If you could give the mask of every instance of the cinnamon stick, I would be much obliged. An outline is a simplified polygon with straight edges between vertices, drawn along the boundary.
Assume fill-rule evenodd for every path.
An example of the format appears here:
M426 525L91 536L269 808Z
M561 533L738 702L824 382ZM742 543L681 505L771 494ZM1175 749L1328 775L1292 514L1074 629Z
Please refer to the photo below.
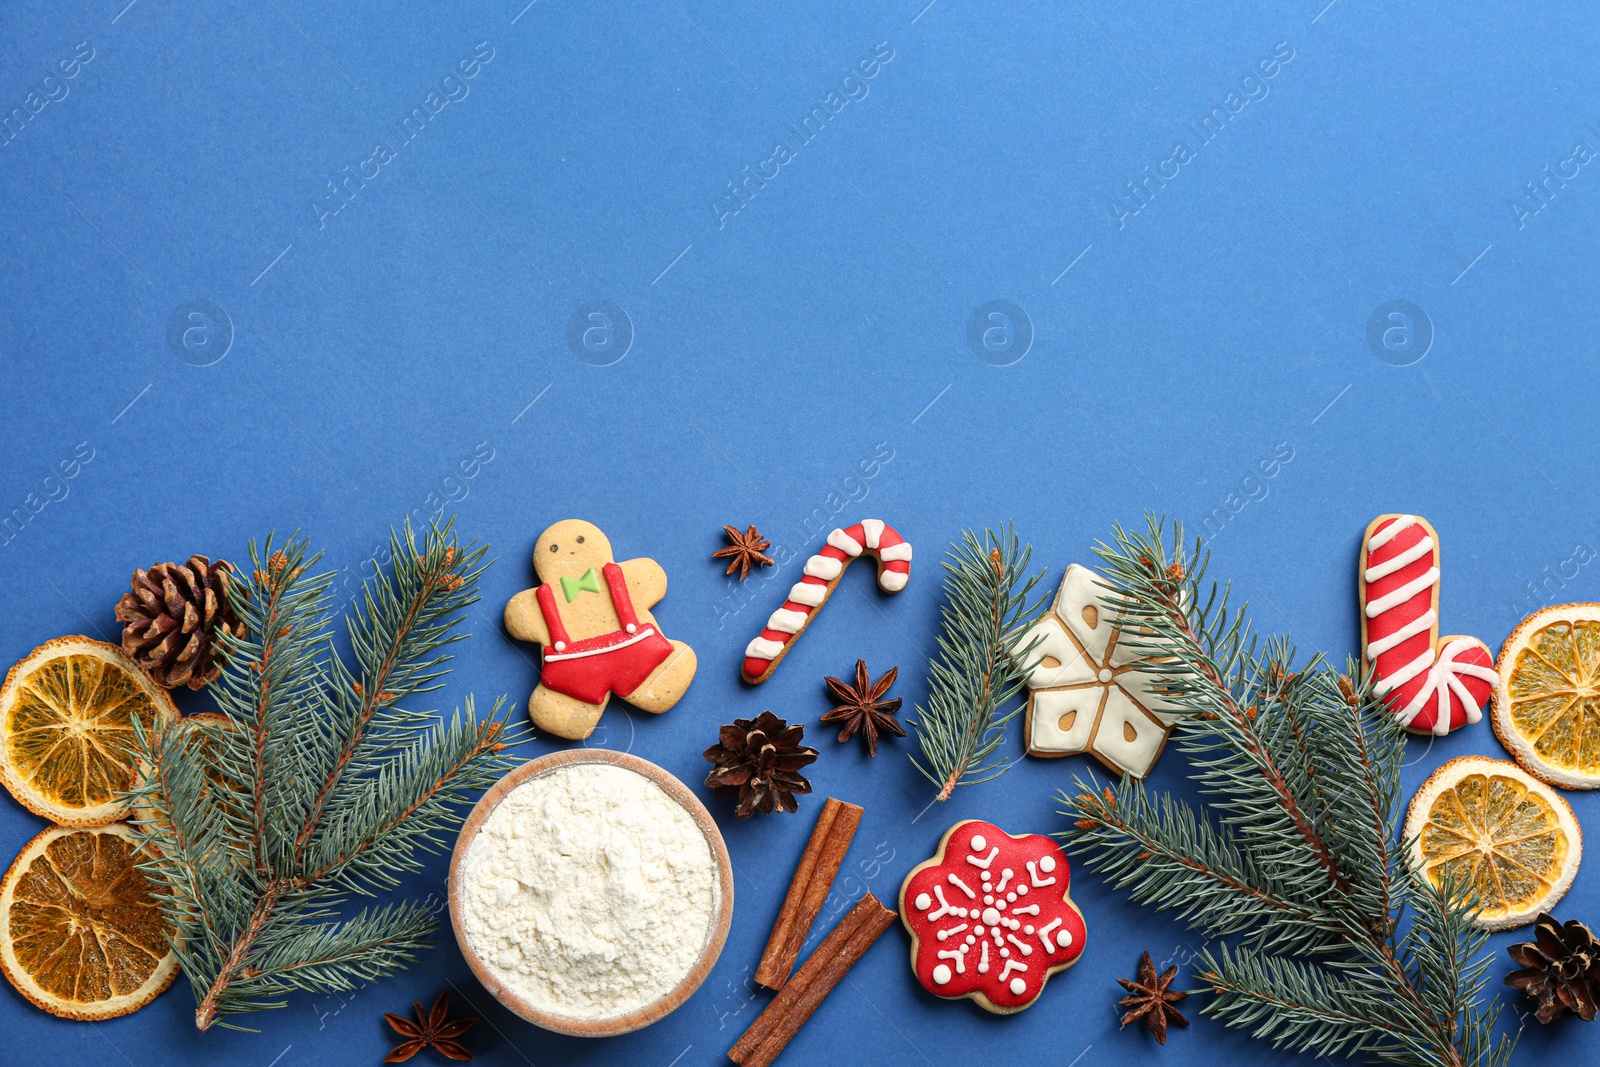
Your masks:
M821 910L862 817L862 807L829 797L826 801L797 867L755 974L756 982L775 991L780 990L788 979L811 927Z
M897 917L896 912L886 907L869 891L841 921L787 983L729 1052L729 1059L743 1067L769 1067L829 993Z

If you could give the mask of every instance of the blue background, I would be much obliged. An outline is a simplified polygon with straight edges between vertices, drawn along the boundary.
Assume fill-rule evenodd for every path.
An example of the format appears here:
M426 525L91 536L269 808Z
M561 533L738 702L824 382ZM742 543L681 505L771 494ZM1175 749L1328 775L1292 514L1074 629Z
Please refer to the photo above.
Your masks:
M1017 832L1059 829L1053 795L1086 761L1032 761L928 811L932 792L892 741L875 762L817 730L825 675L900 664L907 710L925 695L925 661L937 635L938 555L963 528L1014 521L1054 580L1116 522L1152 509L1212 528L1217 567L1268 627L1342 659L1356 645L1353 576L1360 530L1386 510L1426 514L1444 542L1443 629L1499 641L1543 603L1599 598L1593 254L1600 190L1573 145L1600 147L1593 12L1587 5L1310 3L981 5L958 0L758 5L690 1L416 4L10 2L0 13L0 110L14 114L0 157L5 223L0 330L2 659L69 632L116 639L112 608L133 568L198 552L238 559L248 537L303 527L350 590L392 522L450 511L497 555L444 700L528 696L538 657L500 629L503 602L531 582L528 551L544 525L572 514L598 522L623 556L653 555L672 578L659 620L700 652L701 674L682 704L659 719L611 709L590 744L634 750L698 786L718 723L767 708L807 724L823 752L800 816L737 821L714 799L738 870L734 931L711 979L679 1012L642 1033L592 1044L539 1032L489 1001L448 939L414 970L347 997L296 996L251 1034L194 1031L186 982L134 1016L96 1025L56 1021L0 989L1 1062L279 1065L377 1063L390 1044L379 1015L445 990L485 1020L468 1036L481 1064L715 1064L768 999L747 984L822 795L866 805L837 905L868 887L887 899L955 819L986 816ZM1091 1067L1146 1054L1148 1035L1118 1029L1114 977L1131 974L1140 949L1180 964L1198 943L1079 870L1073 888L1091 927L1087 955L1018 1018L924 996L909 976L904 932L891 930L792 1043L783 1063L969 1063L973 1056ZM857 573L766 686L738 683L739 654L821 539L803 525L818 508L830 527L877 515L898 526L919 550L908 591L888 599ZM738 586L708 560L724 523L756 523L794 556L778 574ZM1196 1064L1281 1061L1265 1046L1199 1020L1166 1051ZM1483 723L1440 741L1412 741L1407 792L1448 756L1503 753ZM1578 1023L1541 1029L1530 1017L1517 1060L1597 1055L1600 1034ZM1600 921L1600 876L1591 857L1558 913ZM44 824L0 797L0 852L10 855ZM788 130L833 90L849 96L808 144ZM734 201L727 190L783 140L792 157ZM1495 936L1489 995L1517 1007L1499 984L1512 934ZM388 161L334 193L382 141ZM1569 794L1581 820L1600 818L1600 796ZM840 84L883 41L873 78ZM442 891L442 856L414 890ZM1155 779L1177 781L1184 761L1172 751ZM1286 447L1293 458L1262 479L1259 464ZM1190 125L1220 107L1207 144ZM1242 79L1278 51L1272 78Z

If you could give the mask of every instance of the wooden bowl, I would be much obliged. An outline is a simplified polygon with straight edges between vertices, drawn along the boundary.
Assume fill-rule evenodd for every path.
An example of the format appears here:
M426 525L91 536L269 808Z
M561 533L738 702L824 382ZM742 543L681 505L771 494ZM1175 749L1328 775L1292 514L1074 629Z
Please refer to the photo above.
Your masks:
M544 755L510 771L483 795L466 819L453 850L448 879L449 910L457 944L475 976L492 995L518 1016L544 1029L575 1037L608 1037L632 1032L658 1021L682 1005L706 979L724 947L732 919L734 892L732 864L720 830L699 798L673 775L652 763L630 754L598 749L577 749ZM464 926L460 905L464 859L484 822L510 792L531 779L574 764L607 764L637 773L657 785L688 813L704 836L718 871L719 903L705 943L693 967L671 990L655 1001L622 1015L592 1020L560 1015L534 1007L492 973L477 953Z

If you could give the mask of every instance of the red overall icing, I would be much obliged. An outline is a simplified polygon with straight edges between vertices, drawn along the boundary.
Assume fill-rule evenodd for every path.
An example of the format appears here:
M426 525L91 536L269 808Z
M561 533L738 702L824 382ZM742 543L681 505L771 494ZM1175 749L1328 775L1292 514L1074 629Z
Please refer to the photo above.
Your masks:
M1405 728L1417 733L1444 734L1479 718L1490 697L1494 683L1482 674L1494 670L1494 661L1487 648L1476 640L1456 648L1448 661L1435 668L1439 626L1436 616L1430 625L1369 660L1380 683L1424 656L1431 669L1421 671L1384 696L1384 704L1399 717L1422 693L1429 692ZM1437 616L1439 584L1437 577L1407 598L1365 621L1368 647L1404 629L1431 611ZM1437 543L1393 572L1365 583L1362 608L1421 579L1440 562ZM1427 525L1418 520L1375 548L1367 548L1363 574L1409 552L1434 535ZM1408 516L1398 516L1377 525L1368 536L1375 539ZM1441 703L1448 710L1441 726Z
M807 619L794 634L764 626L758 637L786 646L799 636L832 594L831 588L839 579L832 581L804 574L798 584L814 585L825 589L821 602L814 607L788 599L780 607L806 615ZM877 556L880 551L904 543L905 539L890 525L884 524L877 549L866 547L866 534L862 523L843 528L843 533L862 547L861 556ZM743 660L742 673L747 682L756 683L764 681L775 668L778 660L748 656ZM819 556L837 561L841 564L840 579L855 557L830 544L825 544L812 558ZM886 571L909 576L910 560L883 561L880 557L878 563L879 577Z
M912 871L901 889L901 917L913 939L913 970L924 989L948 1000L980 994L998 1011L1008 1012L1027 1007L1037 998L1050 974L1074 963L1085 948L1086 930L1082 914L1069 897L1070 870L1065 854L1052 839L1036 834L1013 837L987 821L967 820L951 829L934 859ZM963 952L959 971L955 960L938 953ZM934 972L941 967L948 969L948 979L941 983ZM1010 960L1024 965L1024 972L1006 966ZM965 884L975 895L969 896L951 877ZM1010 984L1021 978L1020 993ZM989 861L986 869L972 860Z
M622 567L612 561L602 568L608 593L621 627L616 631L572 642L560 617L557 586L545 584L536 588L536 597L550 634L550 643L544 647L540 681L547 688L588 704L603 704L611 693L627 698L673 651L673 646L652 625L640 623L631 601Z

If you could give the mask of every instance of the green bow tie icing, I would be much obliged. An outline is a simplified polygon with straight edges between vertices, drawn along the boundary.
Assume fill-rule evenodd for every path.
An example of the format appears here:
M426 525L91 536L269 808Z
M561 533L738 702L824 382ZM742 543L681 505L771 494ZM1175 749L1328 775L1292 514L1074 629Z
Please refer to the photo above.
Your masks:
M580 592L587 591L599 593L601 589L598 576L595 570L591 567L580 578L574 579L567 577L560 577L560 583L566 601L570 603Z

